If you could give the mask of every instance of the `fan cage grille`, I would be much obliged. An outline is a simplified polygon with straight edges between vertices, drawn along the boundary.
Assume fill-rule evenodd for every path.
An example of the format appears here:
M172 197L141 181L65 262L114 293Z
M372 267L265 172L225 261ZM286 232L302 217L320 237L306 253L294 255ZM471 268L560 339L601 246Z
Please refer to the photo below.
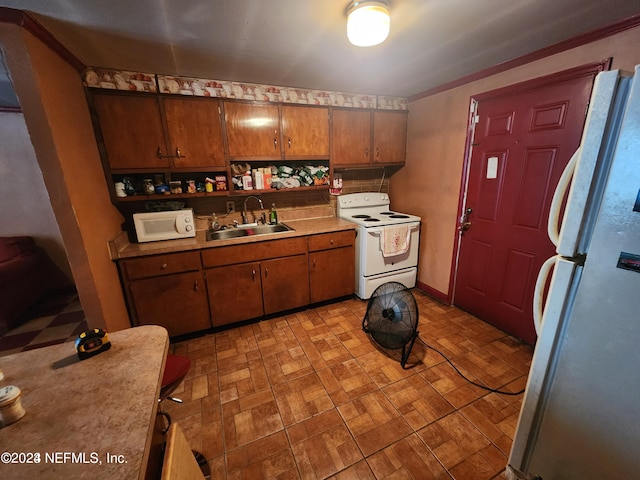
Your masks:
M399 282L388 282L376 288L368 302L366 313L363 322L363 330L370 335L381 346L388 349L404 348L407 343L414 341L417 334L418 321L419 317L417 304L409 289Z

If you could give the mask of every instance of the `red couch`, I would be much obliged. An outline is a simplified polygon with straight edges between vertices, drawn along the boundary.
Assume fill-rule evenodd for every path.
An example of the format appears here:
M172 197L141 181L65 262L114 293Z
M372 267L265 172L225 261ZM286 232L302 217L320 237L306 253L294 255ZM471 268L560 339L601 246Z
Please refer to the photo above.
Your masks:
M19 237L0 237L0 336L18 324L21 315L41 297L48 287L49 283L48 275L50 270L48 266L50 261L45 252L37 246L31 237L23 236Z

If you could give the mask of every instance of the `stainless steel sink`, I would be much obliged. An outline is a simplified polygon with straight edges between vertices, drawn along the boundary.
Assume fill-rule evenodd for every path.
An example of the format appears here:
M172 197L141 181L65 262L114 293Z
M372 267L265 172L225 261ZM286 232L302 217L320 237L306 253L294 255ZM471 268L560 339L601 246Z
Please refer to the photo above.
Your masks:
M277 224L275 225L241 226L237 228L233 228L215 231L208 230L206 236L207 241L230 239L249 236L262 235L289 231L293 231L293 229L284 224Z

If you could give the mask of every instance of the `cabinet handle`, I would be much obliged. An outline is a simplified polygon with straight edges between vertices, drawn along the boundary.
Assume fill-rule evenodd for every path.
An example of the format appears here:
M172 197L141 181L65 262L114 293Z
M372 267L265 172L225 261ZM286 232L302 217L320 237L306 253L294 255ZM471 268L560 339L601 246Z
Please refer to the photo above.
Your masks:
M277 139L275 136L273 141L274 145L274 149L278 150L277 149Z
M161 264L161 269L163 269L163 270L167 268L168 265L166 263L162 263L164 264Z
M312 269L315 270L316 265L316 261L314 258L312 261Z
M194 283L194 290L195 292L199 292L199 287L198 280L195 280Z
M331 246L332 245L335 243L333 239L331 239L330 242Z
M268 275L268 268L265 268L265 279Z
M161 159L166 158L172 158L175 156L173 155L163 155L163 153L161 147L158 147L157 150L156 154L157 158ZM178 158L180 157L179 152L176 148L176 150Z
M379 147L376 147L376 158L379 158L380 154L380 151Z
M369 155L369 150L368 148L369 147L365 148L365 157L368 157Z
M176 158L181 158L181 154L179 149L180 148L176 147Z
M252 281L255 281L255 278L256 272L254 268L252 271Z
M291 148L292 142L290 136L288 139L288 146L290 150Z

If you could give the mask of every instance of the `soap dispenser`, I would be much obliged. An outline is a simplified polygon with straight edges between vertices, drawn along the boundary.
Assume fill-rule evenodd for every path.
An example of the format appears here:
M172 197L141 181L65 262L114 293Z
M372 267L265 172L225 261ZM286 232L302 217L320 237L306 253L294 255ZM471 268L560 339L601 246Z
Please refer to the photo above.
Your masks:
M269 218L269 223L274 225L278 223L277 213L275 205L275 203L273 203L270 211Z

